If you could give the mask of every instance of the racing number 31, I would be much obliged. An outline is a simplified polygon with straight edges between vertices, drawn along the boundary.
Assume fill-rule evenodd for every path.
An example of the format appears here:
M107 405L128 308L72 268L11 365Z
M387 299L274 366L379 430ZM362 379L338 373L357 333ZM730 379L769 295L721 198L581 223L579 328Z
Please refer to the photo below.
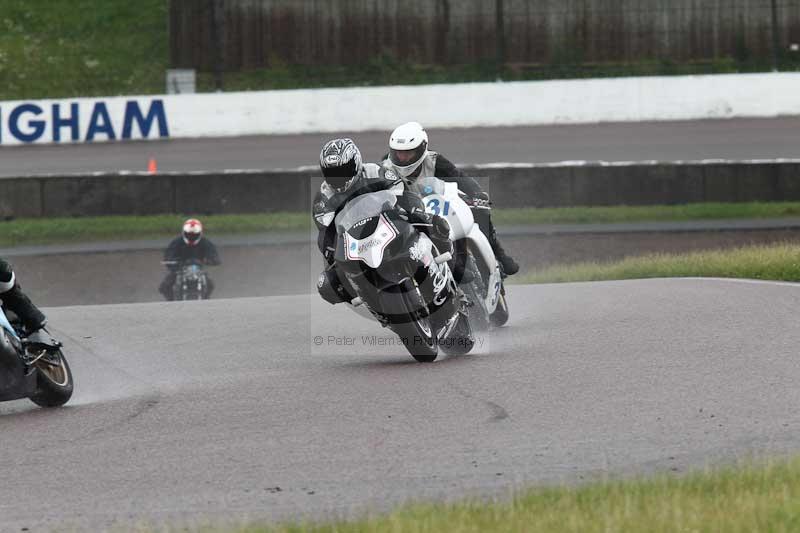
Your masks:
M427 206L427 211L431 212L435 215L440 216L438 215L448 216L450 208L450 202L445 200L444 204L443 213L440 207L440 200L437 198L433 198L428 201Z

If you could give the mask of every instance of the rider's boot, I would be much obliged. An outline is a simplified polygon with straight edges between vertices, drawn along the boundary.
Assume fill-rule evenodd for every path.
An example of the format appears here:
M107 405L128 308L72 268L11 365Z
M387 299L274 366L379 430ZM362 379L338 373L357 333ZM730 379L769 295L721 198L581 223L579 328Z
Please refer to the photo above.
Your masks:
M481 230L488 239L496 258L501 265L505 274L510 275L516 274L519 270L519 265L512 257L507 254L498 239L497 234L492 221L489 209L478 208L473 210L473 215Z
M506 275L515 275L519 270L519 265L511 256L507 255L501 244L499 242L495 233L490 241L493 250L497 259L502 265L503 271Z

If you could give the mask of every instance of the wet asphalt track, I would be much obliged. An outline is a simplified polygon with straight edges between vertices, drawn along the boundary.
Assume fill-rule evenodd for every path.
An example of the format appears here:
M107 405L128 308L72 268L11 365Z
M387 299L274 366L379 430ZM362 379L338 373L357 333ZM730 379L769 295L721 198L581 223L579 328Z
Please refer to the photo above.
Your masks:
M48 308L53 331L65 341L78 385L75 398L67 408L46 412L25 401L0 404L0 469L0 531L126 530L137 524L198 524L356 515L416 499L457 499L467 495L504 495L518 487L687 468L732 460L749 454L795 452L798 448L800 364L796 363L798 286L711 280L657 280L509 288L512 316L509 327L489 334L474 354L419 366L399 347L377 347L369 343L392 342L393 336L342 308L331 308L310 295L287 295L308 290L316 262L308 246L225 248L226 264L216 271L220 297L273 294L267 298ZM554 161L798 157L800 118L672 123L433 131L435 146L459 163ZM59 147L2 148L0 176L83 171L143 170L148 157L157 157L161 171L292 167L309 164L327 134L283 137ZM160 274L156 250L13 257L29 293L45 305L151 300ZM643 234L616 239L606 234L580 237L550 236L531 247L529 237L508 240L529 263L581 259L580 250L609 254L726 244L724 235L685 237L680 244ZM383 151L385 132L355 135L369 159ZM51 283L67 270L72 283ZM771 239L794 238L776 233Z
M510 326L486 336L476 353L427 365L414 364L401 347L372 348L361 336L394 337L342 307L332 308L307 295L194 302L50 308L53 330L66 341L78 388L68 408L46 412L26 402L0 403L0 531L46 531L59 526L94 531L142 523L199 524L351 515L390 507L406 500L454 499L469 495L505 495L512 489L542 482L568 482L659 470L682 472L691 467L734 460L747 454L794 452L800 443L798 331L796 324L800 285L710 280L651 280L510 288Z
M587 160L611 161L799 158L800 154L800 118L777 118L773 119L741 119L677 122L629 123L500 128L430 129L431 146L458 164L482 164L498 162L524 163ZM273 169L315 165L320 148L325 141L339 135L353 136L367 160L375 160L385 155L389 131L356 133L292 135L280 136L89 144L81 145L0 147L0 177L85 172L145 171L150 157L157 159L159 171L208 171L230 169Z

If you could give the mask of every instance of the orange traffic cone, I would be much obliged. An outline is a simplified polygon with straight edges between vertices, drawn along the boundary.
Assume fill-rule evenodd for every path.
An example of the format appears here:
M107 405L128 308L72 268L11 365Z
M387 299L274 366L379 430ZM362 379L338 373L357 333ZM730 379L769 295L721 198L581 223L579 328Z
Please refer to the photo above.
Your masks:
M157 163L155 158L150 158L148 162L147 171L148 173L153 174L157 172Z

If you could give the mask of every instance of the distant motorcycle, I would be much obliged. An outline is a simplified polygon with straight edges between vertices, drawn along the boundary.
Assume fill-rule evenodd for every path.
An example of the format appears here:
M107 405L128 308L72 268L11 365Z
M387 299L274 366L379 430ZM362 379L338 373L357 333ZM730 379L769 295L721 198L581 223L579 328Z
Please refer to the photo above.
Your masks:
M351 304L357 308L366 308L375 319L396 333L407 350L419 362L431 362L436 359L440 346L445 353L457 354L469 353L475 343L468 318L463 311L464 302L447 263L453 256L448 252L440 254L431 240L404 217L403 212L397 205L397 195L385 190L362 195L348 202L335 218L338 239L335 254L335 266L342 282L356 296Z
M16 317L9 313L13 321L0 309L0 401L7 401L28 398L40 407L58 407L69 401L73 392L73 377L68 363L61 350L62 344L51 336L44 328L28 335Z
M209 280L201 262L194 260L190 261L161 261L165 265L177 265L178 269L176 273L175 283L173 285L173 300L201 300L209 298Z
M465 194L459 190L456 183L444 181L434 177L426 177L416 179L413 185L423 198L426 209L429 213L444 217L448 220L451 229L450 238L454 243L455 253L454 270L464 273L460 285L470 302L468 310L471 323L476 331L485 330L492 326L498 327L504 325L510 317L503 282L505 276L487 238L475 222Z

